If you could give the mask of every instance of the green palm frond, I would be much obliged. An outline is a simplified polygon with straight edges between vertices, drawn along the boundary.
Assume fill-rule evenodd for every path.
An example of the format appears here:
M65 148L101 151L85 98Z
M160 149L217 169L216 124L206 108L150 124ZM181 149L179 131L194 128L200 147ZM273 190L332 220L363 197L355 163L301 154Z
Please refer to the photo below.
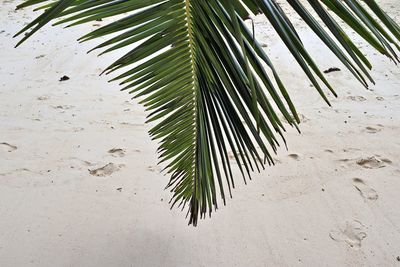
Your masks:
M224 204L235 185L229 151L231 151L245 182L253 171L263 169L265 164L273 164L272 155L279 145L278 136L282 137L285 130L280 113L288 124L297 128L299 117L286 89L272 63L244 22L251 14L263 14L269 21L299 65L324 100L329 103L324 91L324 86L336 95L333 89L304 46L294 26L276 0L26 0L18 8L34 5L44 12L21 30L17 35L25 34L17 46L45 25L54 20L56 25L63 24L69 27L113 16L114 21L81 37L79 41L84 42L102 37L109 37L90 51L102 49L102 54L128 47L130 51L106 68L103 73L119 72L112 81L120 81L122 88L141 100L149 113L147 122L157 122L150 132L151 137L159 142L160 161L171 176L168 186L173 194L171 201L173 206L187 207L190 218L189 224L197 225L199 219L217 209L220 198ZM400 61L395 51L399 49L400 27L372 0L286 0L310 28L365 87L373 80L369 73L372 65L339 24L340 20L348 25L372 47L395 62ZM265 64L271 72L264 69Z

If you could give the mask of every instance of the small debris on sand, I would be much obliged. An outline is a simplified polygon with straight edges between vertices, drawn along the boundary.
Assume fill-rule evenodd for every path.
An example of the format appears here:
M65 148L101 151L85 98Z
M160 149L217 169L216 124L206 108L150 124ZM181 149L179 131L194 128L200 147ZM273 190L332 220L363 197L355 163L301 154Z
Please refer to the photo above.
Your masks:
M59 81L61 82L66 81L71 79L67 76L65 75L62 77L61 77Z
M333 67L331 68L330 68L324 71L325 74L329 74L328 73L341 71L339 68Z

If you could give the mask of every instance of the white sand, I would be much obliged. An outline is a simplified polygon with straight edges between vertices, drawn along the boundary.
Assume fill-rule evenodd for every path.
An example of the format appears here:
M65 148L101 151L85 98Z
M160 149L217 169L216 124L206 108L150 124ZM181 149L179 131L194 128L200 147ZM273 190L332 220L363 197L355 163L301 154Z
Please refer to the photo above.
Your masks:
M95 43L80 45L74 40L95 25L66 30L51 28L39 33L19 49L14 49L11 35L34 16L30 11L13 12L16 1L0 1L0 266L272 266L400 266L396 257L400 256L400 70L385 58L379 57L364 45L363 49L374 63L373 75L378 84L366 90L345 70L327 75L340 96L337 100L331 97L333 108L327 107L284 49L263 18L256 19L257 32L282 75L303 118L302 135L290 128L288 133L289 151L280 149L276 166L255 175L253 181L243 187L239 174L233 200L196 228L186 226L185 214L177 210L169 210L169 192L162 190L168 181L157 166L156 145L147 135L143 109L118 89L118 84L106 84L107 77L97 77L101 69L111 62L109 57L100 58L84 53ZM302 26L300 33L323 70L334 66L343 68L308 30ZM400 22L400 3L396 0L379 0L382 5ZM67 74L71 79L62 83L57 80Z

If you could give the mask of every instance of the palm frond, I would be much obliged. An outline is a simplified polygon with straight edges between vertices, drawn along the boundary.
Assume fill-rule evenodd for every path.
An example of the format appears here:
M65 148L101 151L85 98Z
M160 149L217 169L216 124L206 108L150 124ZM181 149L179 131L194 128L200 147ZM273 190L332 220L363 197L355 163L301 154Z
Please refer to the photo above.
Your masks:
M283 138L284 126L278 113L282 114L288 124L297 128L299 117L286 89L271 61L244 22L252 14L263 14L269 21L299 65L324 100L329 103L324 91L324 86L336 95L333 89L305 47L290 19L275 0L27 0L17 7L22 8L34 5L44 12L15 35L25 34L17 46L49 22L56 20L55 25L63 24L69 27L113 16L114 21L81 37L79 41L84 42L102 37L111 36L90 51L102 49L102 54L129 47L130 51L106 68L103 73L120 72L112 81L119 81L123 88L136 98L141 98L141 102L149 113L148 122L158 122L150 131L151 137L159 142L160 161L171 176L168 186L172 192L172 206L177 205L188 210L190 224L197 225L199 219L217 209L221 198L224 205L228 194L231 198L235 184L229 152L231 151L245 182L249 179L252 171L263 169L266 163L273 164L271 154L275 153L279 144L277 135ZM369 72L372 65L339 24L340 20L348 25L372 47L395 62L400 62L396 52L399 48L400 28L378 5L374 0L286 0L312 30L355 77L367 88L368 81L374 82ZM264 68L264 63L270 70L270 76Z

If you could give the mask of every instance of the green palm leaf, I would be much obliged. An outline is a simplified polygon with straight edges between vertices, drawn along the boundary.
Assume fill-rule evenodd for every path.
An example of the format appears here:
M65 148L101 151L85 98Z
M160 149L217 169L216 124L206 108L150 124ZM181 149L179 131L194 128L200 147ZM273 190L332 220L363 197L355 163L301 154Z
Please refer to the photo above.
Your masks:
M25 34L17 46L49 22L56 20L55 24L73 26L113 16L114 21L81 37L79 41L83 42L111 35L108 39L90 51L102 49L102 55L128 46L131 50L106 68L103 73L119 72L113 81L118 80L125 90L139 98L149 113L148 122L158 122L150 131L151 137L159 142L160 161L171 176L168 186L173 194L171 201L173 206L187 207L190 216L189 223L196 225L198 220L218 208L219 198L225 204L227 196L235 186L229 152L231 151L245 182L253 171L263 169L266 163L273 164L272 155L279 145L277 135L282 137L285 129L278 113L282 114L288 124L297 128L299 118L287 91L270 60L243 21L252 13L265 15L299 65L325 101L329 103L324 91L324 86L336 95L334 91L306 49L290 20L275 0L52 0L26 0L18 8L39 5L37 10L45 10L42 14L22 29L17 35ZM395 50L399 49L400 27L372 0L286 0L312 30L363 85L367 87L367 81L374 82L369 73L371 64L339 25L339 18L348 25L376 50L396 62L400 61ZM267 65L273 75L268 75L262 64ZM320 20L316 19L313 14L317 14Z

